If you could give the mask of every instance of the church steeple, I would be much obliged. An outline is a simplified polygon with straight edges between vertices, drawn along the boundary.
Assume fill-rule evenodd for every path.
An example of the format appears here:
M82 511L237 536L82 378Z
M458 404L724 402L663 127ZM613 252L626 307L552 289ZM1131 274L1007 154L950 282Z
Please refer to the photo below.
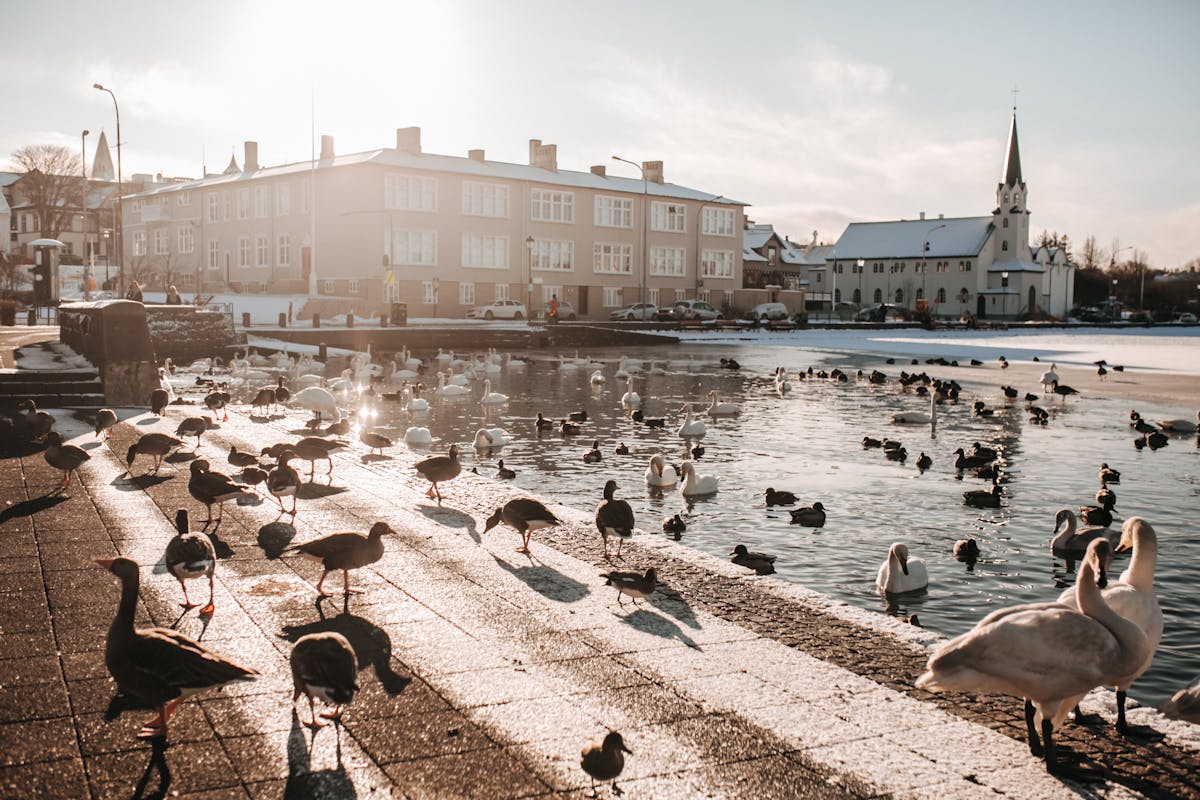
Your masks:
M1005 186L1012 187L1023 184L1020 161L1016 117L1014 108L1008 140L1004 175L1002 181Z
M103 129L98 140L92 168L92 179L104 181L115 181L115 174L107 140Z

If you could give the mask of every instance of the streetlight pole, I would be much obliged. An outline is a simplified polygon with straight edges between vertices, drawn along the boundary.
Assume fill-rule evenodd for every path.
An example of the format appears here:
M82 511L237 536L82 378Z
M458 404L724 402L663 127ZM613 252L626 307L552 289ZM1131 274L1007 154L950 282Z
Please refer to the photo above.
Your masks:
M858 282L858 291L859 295L858 302L861 307L863 305L862 288L863 278L863 274L865 270L865 259L858 258L855 263L859 275Z
M81 133L81 184L80 203L81 229L83 244L83 251L82 256L86 259L88 255L87 209L86 207L88 187L86 173L86 138L91 132L85 128ZM91 271L85 259L84 294L85 300L90 300L90 284L92 277Z
M525 241L527 250L526 273L526 315L528 320L532 321L533 310L532 299L532 268L533 246L535 241L533 236L529 235Z
M836 296L836 276L837 272L836 253L836 247L831 250L830 259L833 262L830 269L831 286L830 291L829 323L831 323L834 312L834 306L837 301Z
M926 233L922 250L922 298L925 302L928 309L929 303L927 293L927 255L930 245L930 238L933 232L939 229L943 229L947 227L945 223L931 227Z
M117 235L118 281L118 297L123 297L125 292L123 249L123 210L120 205L123 193L123 182L121 160L121 140L119 106L114 92L98 83L94 83L93 87L98 90L109 93L113 100L116 117L117 146L118 192L116 201L117 209Z
M648 225L649 221L648 184L644 166L613 154L612 159L635 166L641 173L643 185L643 215L642 248L643 252L641 276L640 301L644 310L646 301L648 260Z
M703 284L702 273L702 249L701 236L702 214L706 204L716 203L717 201L727 199L722 195L718 195L701 202L697 211L696 236L696 281L697 299L699 299L699 291ZM645 318L645 310L643 305L642 314L644 320Z
M1006 319L1007 288L1009 284L1009 272L1004 270L1001 274L1002 300L1002 320Z

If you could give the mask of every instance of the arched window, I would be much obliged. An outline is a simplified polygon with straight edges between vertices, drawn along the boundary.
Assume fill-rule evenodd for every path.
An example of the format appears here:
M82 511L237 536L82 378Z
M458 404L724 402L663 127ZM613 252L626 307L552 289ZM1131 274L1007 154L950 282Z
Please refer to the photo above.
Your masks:
M874 303L882 303L883 297L882 289L876 288L874 291Z
M969 300L970 294L968 289L965 287L960 290L958 297L961 303L965 303Z
M842 294L840 289L836 289L834 292L834 302L840 302L842 298Z
M946 292L945 288L939 288L937 292L936 298L936 302L940 304L946 302Z
M1009 201L1009 194L1005 193L1003 197L1003 202L1007 204Z
M1002 222L1002 227L1004 228L1008 228L1009 226L1009 221L1007 217L1005 217Z
M1008 251L1008 244L1007 240L1006 240L1002 242L1002 251Z
M897 289L895 292L895 296L894 300L895 304L899 305L903 305L903 289Z
M916 291L916 296L915 294L917 300L924 300L924 288L917 288Z
M1016 203L1020 203L1020 194L1021 193L1017 192L1013 194L1013 202Z
M853 301L856 305L861 304L861 289L855 289L853 293Z

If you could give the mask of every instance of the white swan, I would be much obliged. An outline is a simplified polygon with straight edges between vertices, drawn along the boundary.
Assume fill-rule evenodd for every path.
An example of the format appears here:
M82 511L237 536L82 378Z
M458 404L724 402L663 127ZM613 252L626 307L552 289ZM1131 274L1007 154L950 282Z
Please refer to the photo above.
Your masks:
M1097 538L1105 538L1114 546L1120 541L1121 532L1107 527L1093 526L1078 527L1076 514L1068 507L1056 512L1055 526L1052 532L1056 534L1051 543L1052 553L1080 558L1091 541Z
M597 369L592 372L589 379L591 384L596 385L600 385L606 383L606 378L601 369Z
M781 367L776 370L774 381L774 387L777 394L782 397L791 391L791 385L786 372Z
M892 420L893 424L936 424L936 408L937 408L935 396L931 395L930 410L928 414L916 411L911 411L899 412L892 415Z
M451 362L451 355L444 352L442 348L439 347L434 359L438 362L440 369L445 367Z
M925 672L916 680L917 687L933 691L957 691L1007 694L1024 698L1031 753L1044 756L1048 772L1056 770L1053 733L1082 697L1097 686L1122 684L1138 671L1149 650L1148 640L1138 626L1116 613L1104 600L1096 583L1110 546L1106 540L1097 540L1090 545L1076 582L1080 611L1057 603L1033 603L999 610L983 618L973 629L940 646L930 658ZM1035 710L1041 719L1044 749L1037 739Z
M508 402L508 395L491 391L491 384L490 380L485 379L483 386L483 393L479 402L483 405L500 405Z
M478 449L485 449L502 447L510 443L507 432L500 428L480 428L475 435L474 440L474 446Z
M736 404L728 402L720 402L717 390L711 390L707 395L710 399L710 404L707 410L708 416L732 416L740 413L740 407Z
M307 373L299 376L294 380L294 383L301 388L320 385L324 380L321 376L311 373Z
M334 392L341 392L348 393L356 391L356 386L351 376L353 372L349 369L344 369L339 378L334 380L329 383L329 389Z
M679 477L674 467L666 463L665 457L661 454L656 454L650 458L645 475L645 481L648 485L656 487L673 487L678 482Z
M302 389L292 395L288 404L310 410L320 418L327 416L334 422L341 421L341 414L333 394L326 389L318 386L310 386Z
M560 356L559 359L558 369L561 371L576 371L580 366L573 360Z
M414 390L411 386L407 386L404 390L405 395L407 398L405 405L406 410L411 413L416 412L425 412L429 410L430 406L427 399L417 396Z
M910 558L907 546L899 541L891 545L888 555L877 575L876 587L879 592L887 594L896 594L921 590L928 586L928 577L924 560L917 558Z
M438 384L435 393L440 397L464 397L470 395L471 391L468 387L451 384L447 384L445 373L438 372Z
M1155 420L1156 424L1165 431L1184 434L1197 432L1198 428L1197 422L1200 421L1200 412L1197 413L1197 421L1183 419L1169 419Z
M622 395L621 402L623 406L636 406L641 404L641 398L639 394L633 390L633 378L629 376L626 380L627 391Z
M528 362L525 360L517 357L513 357L510 353L504 355L504 366L511 368L524 368L528 366Z
M1112 582L1102 592L1103 599L1115 612L1137 625L1145 635L1149 645L1144 662L1139 669L1124 682L1115 684L1117 695L1117 729L1126 732L1125 707L1126 693L1130 684L1148 669L1161 640L1163 629L1163 615L1156 598L1154 587L1154 575L1157 557L1157 540L1155 530L1142 517L1131 517L1125 521L1116 550L1121 553L1132 548L1131 562L1118 581ZM1070 587L1059 596L1059 603L1078 609L1077 587Z
M419 445L430 444L433 438L429 428L422 426L411 426L405 431L404 440L408 445Z
M677 434L682 438L699 438L706 435L706 422L702 419L695 419L690 404L685 404L680 410L686 412L685 419L678 429Z
M628 378L630 373L627 369L627 356L621 356L618 366L615 372L614 377L619 380Z
M578 350L576 350L574 360L575 365L580 366L588 366L590 362L586 357L581 357Z
M1044 393L1052 389L1053 384L1057 383L1060 379L1056 371L1056 364L1052 363L1049 370L1042 373L1039 382L1042 384Z
M697 475L694 464L691 460L683 462L680 466L680 474L684 479L684 483L680 490L684 496L696 496L713 494L718 491L718 479L711 475Z
M465 387L470 387L470 378L464 373L449 373L448 382L451 385L455 385Z
M1182 720L1194 723L1200 724L1200 678L1196 678L1189 686L1177 691L1169 700L1164 702L1158 709L1168 718Z
M401 352L401 357L397 360L397 364L403 364L404 368L418 373L423 363L421 359L413 357L407 347L404 347Z

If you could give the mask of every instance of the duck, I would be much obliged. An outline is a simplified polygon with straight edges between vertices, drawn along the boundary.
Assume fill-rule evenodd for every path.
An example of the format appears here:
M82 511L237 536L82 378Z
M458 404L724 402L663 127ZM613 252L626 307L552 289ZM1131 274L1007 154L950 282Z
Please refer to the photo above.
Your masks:
M953 452L956 456L955 465L955 469L959 471L986 466L992 460L983 456L973 455L967 455L961 446Z
M234 467L241 468L258 465L258 457L251 453L239 451L235 445L231 445L227 458L229 464Z
M1070 395L1079 394L1078 390L1066 385L1061 384L1057 381L1052 382L1052 391L1063 399L1063 402Z
M97 413L94 423L95 436L99 437L103 435L106 440L111 438L112 430L115 426L117 422L117 417L115 413L112 409L104 408Z
M500 459L497 463L497 470L496 477L503 479L510 480L515 478L517 473L513 470L505 466L503 459Z
M258 466L247 466L242 469L240 473L241 481L251 487L254 487L254 491L257 492L257 486L267 480L269 473L265 470Z
M560 423L560 434L564 436L575 435L580 434L581 430L580 425L564 419Z
M1115 508L1116 498L1115 492L1106 486L1102 486L1096 493L1095 500L1101 507L1110 511Z
M19 417L19 421L23 422L29 439L35 441L43 440L48 432L52 429L55 423L54 416L44 411L38 411L34 399L25 399L18 404L18 409L26 412L23 417Z
M541 412L538 412L535 422L535 429L538 431L546 431L551 430L555 427L555 423L551 420L545 418Z
M508 395L491 391L491 384L489 379L485 379L483 386L483 393L480 400L481 405L500 405L508 402Z
M651 457L645 474L645 482L651 487L673 487L678 483L679 477L677 472L673 466L666 463L665 457L660 453Z
M1121 685L1140 670L1151 653L1147 637L1136 624L1119 615L1106 602L1097 583L1104 578L1104 561L1112 546L1106 539L1091 542L1076 579L1077 609L1060 604L1034 603L1001 609L984 617L973 629L941 645L933 653L915 686L931 691L962 691L976 693L1004 693L1024 698L1031 753L1043 757L1048 773L1059 771L1053 734L1082 697L1099 685ZM1041 718L1041 742L1034 725Z
M322 430L325 435L344 436L349 434L352 427L348 417L343 418L331 423ZM315 422L318 428L320 424L320 419L307 421L311 423Z
M322 596L331 596L322 586L330 571L343 571L343 592L346 596L357 592L349 587L349 571L367 566L381 560L384 551L382 535L396 533L386 522L379 521L374 523L367 534L352 531L333 533L305 542L291 545L282 552L302 556L322 565L323 571L315 589Z
M432 433L428 427L420 426L411 426L406 429L404 436L404 441L409 445L425 445L432 442Z
M932 465L932 458L922 451L921 451L919 456L915 463L917 468L921 471L928 470Z
M684 461L680 466L679 471L684 481L681 491L684 496L702 496L716 493L718 489L718 479L711 475L696 475L694 461Z
M881 440L879 439L868 436L864 436L862 442L863 449L881 448L882 444Z
M717 390L710 390L707 395L710 400L710 404L707 409L708 415L713 417L738 415L741 409L739 405L729 402L721 402Z
M484 534L502 522L515 529L522 536L522 544L515 551L528 554L532 532L559 525L563 522L541 502L532 498L522 497L511 499L495 510L485 523Z
M622 395L621 402L622 406L637 406L641 404L641 397L633 388L633 377L631 376L626 379L626 392Z
M498 428L481 428L477 430L474 439L474 446L476 449L483 450L502 447L511 443L505 430Z
M632 420L652 429L655 428L665 428L666 418L652 418L646 417L640 409L632 411L630 416Z
M1166 717L1200 724L1200 677L1186 687L1179 690L1159 707L1160 712Z
M250 404L252 409L261 409L265 415L268 408L274 408L277 404L276 394L274 386L265 386L258 389Z
M759 575L766 575L775 573L774 564L777 558L776 556L748 550L744 544L738 544L730 554L732 563L754 570Z
M315 478L315 461L323 460L327 461L328 469L327 475L331 477L334 466L331 456L331 451L344 446L344 442L334 441L327 441L321 438L309 436L301 439L297 442L285 446L293 453L294 457L310 462L310 482Z
M377 433L364 430L360 432L360 441L368 447L372 455L379 451L377 455L382 455L382 450L393 446L392 439Z
M617 538L617 550L615 557L620 558L624 539L632 537L635 523L633 511L628 502L614 498L615 489L619 488L616 481L611 479L605 482L602 501L598 504L595 515L595 524L602 537L604 548L604 556L607 560L612 557L609 550L609 537Z
M207 409L213 414L215 419L219 411L223 422L228 420L227 407L231 399L231 395L226 392L217 390L209 392L204 398L203 403Z
M202 434L208 429L208 420L203 417L187 417L181 420L175 431L175 436L182 438L188 436L194 436L196 440L195 448L198 448Z
M91 458L88 452L74 445L64 444L61 435L56 431L51 430L44 436L47 446L43 453L45 461L52 467L62 471L62 478L57 487L60 491L69 485L71 475L85 462Z
M266 481L268 491L279 503L281 514L285 512L282 497L291 496L293 500L292 508L285 513L296 514L296 497L301 484L301 479L297 470L289 465L289 461L296 455L290 450L284 450L277 457L277 463L268 473Z
M656 568L648 568L644 573L611 571L599 576L606 579L605 585L616 587L619 606L623 604L622 595L630 596L636 607L638 598L648 597L658 585L656 572Z
M823 504L818 501L810 507L795 509L789 511L791 518L791 524L797 524L809 527L819 528L825 526L826 514Z
M223 516L224 503L231 500L237 501L240 497L249 497L254 496L246 491L251 487L234 481L223 473L212 471L210 463L204 459L198 459L191 462L188 489L193 498L206 505L209 514L205 525L213 522L211 510L214 503L218 508L218 526Z
M999 456L999 450L990 447L984 446L979 442L974 442L972 448L971 456L990 462L996 460Z
M1169 445L1168 437L1160 431L1153 431L1144 437L1145 443L1150 446L1153 451Z
M877 590L884 594L898 594L919 591L928 587L928 577L924 560L917 558L910 558L907 546L899 541L890 546L888 555L879 570L876 583Z
M797 498L795 494L789 491L778 491L769 486L764 493L767 507L779 505L790 505L797 502Z
M134 624L140 578L139 565L129 558L97 559L97 564L117 577L121 585L120 603L106 639L105 664L121 691L157 708L157 716L144 725L139 738L167 738L169 720L180 703L191 695L234 682L253 680L259 676L258 671L240 665L175 630L164 628L136 628Z
M953 555L957 561L966 563L971 567L978 559L981 551L976 540L972 538L956 541L953 547Z
M1087 525L1106 527L1111 526L1114 518L1111 509L1104 506L1081 506L1079 509L1079 515L1081 522Z
M1056 513L1051 549L1054 554L1076 558L1082 556L1090 542L1097 538L1104 538L1114 545L1119 542L1120 532L1103 526L1078 527L1076 515L1070 508L1063 508Z
M201 616L210 616L215 613L214 592L216 557L213 541L204 532L190 532L188 511L184 509L178 509L175 517L176 535L169 541L165 551L164 560L167 571L179 581L185 600L180 604L183 609L188 610L199 605L189 600L187 588L187 580L203 577L207 577L209 588L209 601L199 612Z
M601 744L584 747L581 756L581 768L588 774L592 784L590 797L598 797L595 781L612 781L613 791L617 796L621 793L615 782L623 770L625 753L633 753L626 746L620 733L610 730Z
M1117 581L1110 581L1101 593L1104 600L1116 613L1137 625L1147 637L1148 647L1146 659L1139 669L1122 683L1116 684L1117 715L1116 728L1121 733L1129 733L1125 714L1126 694L1130 685L1148 669L1161 640L1163 629L1163 617L1154 588L1154 578L1158 549L1156 531L1143 517L1131 517L1123 524L1119 539L1113 550L1118 553L1132 551L1130 564ZM1076 585L1059 594L1059 602L1070 607L1079 609Z
M152 472L156 474L164 457L173 452L183 445L183 441L175 437L163 433L153 432L142 435L128 450L126 461L131 475L132 466L137 455L142 454L151 456L154 460L154 466Z
M614 449L614 454L622 456L629 455L630 451L624 442L620 442Z
M1118 470L1110 468L1107 463L1102 463L1098 474L1101 486L1105 486L1109 484L1120 484L1121 474Z
M690 404L685 404L680 410L686 412L684 421L681 424L677 431L677 435L682 438L699 438L706 435L706 422L702 419L695 419Z
M1200 422L1200 412L1197 412L1197 420L1180 419L1178 418L1156 420L1156 424L1161 428L1172 433L1181 434L1185 434L1196 433L1198 429L1198 422Z
M699 460L703 456L706 451L705 446L698 444L691 446L689 452L693 460Z
M163 416L165 409L169 404L171 399L168 391L161 388L157 388L152 391L150 395L149 402L151 413L159 417Z
M584 409L569 412L568 417L567 417L570 421L578 423L584 422L588 420L588 412Z
M664 519L662 526L664 532L673 534L677 541L686 529L686 523L678 513Z
M599 463L602 459L602 453L600 449L598 440L594 440L591 449L584 452L583 459L584 463Z
M885 449L884 454L886 459L903 463L907 460L907 450L903 447L899 447L897 448Z
M1002 495L1000 487L994 484L990 490L971 490L963 493L964 500L964 504L979 508L996 508L1000 507Z
M341 413L333 394L328 390L319 386L308 386L293 394L290 401L290 405L295 406L311 411L319 421L327 416L334 422L339 421L342 417Z
M414 467L422 477L430 481L431 485L425 494L429 497L436 497L440 506L442 499L438 485L439 483L451 480L459 475L461 471L461 465L458 459L458 446L452 444L445 456L438 455L427 458L417 463Z
M323 727L326 723L318 720L315 711L315 698L335 707L333 711L322 712L320 716L326 719L337 720L341 718L343 706L349 705L360 688L357 682L358 659L354 649L346 637L335 631L322 631L304 635L297 640L289 657L294 689L293 704L304 694L309 698L310 720L302 720L304 725L312 729Z

